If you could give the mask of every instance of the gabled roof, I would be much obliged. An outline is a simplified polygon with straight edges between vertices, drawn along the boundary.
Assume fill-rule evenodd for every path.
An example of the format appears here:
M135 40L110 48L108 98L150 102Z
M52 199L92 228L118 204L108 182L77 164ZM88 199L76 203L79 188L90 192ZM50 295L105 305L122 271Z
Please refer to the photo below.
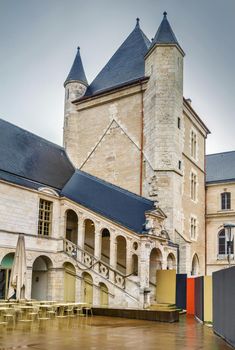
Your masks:
M77 48L77 53L70 71L68 76L66 80L65 79L64 87L68 82L73 81L78 81L83 83L87 86L88 84L86 76L84 70L81 58L80 51L80 47Z
M144 57L147 52L150 45L150 42L140 28L139 23L139 19L137 19L137 23L134 29L105 66L93 81L88 88L85 96L90 96L104 90L119 86L125 83L134 81L140 78L144 77L145 72L144 63Z
M22 181L28 183L26 180L30 180L31 185L34 182L40 184L46 185L57 189L61 189L73 174L74 168L70 162L64 149L63 148L27 131L20 128L10 123L0 119L0 178L5 179L11 179L17 182Z
M206 181L208 184L213 183L227 182L231 181L235 181L235 151L229 151L231 152L226 152L208 155L206 157Z
M178 46L183 51L179 44L177 39L168 21L167 16L167 12L164 12L163 15L163 19L159 27L151 44L151 48L156 44L174 44Z
M93 176L79 170L77 170L62 190L61 195L66 197L103 216L124 226L137 233L142 233L144 222L145 224L145 212L154 209L154 202L151 201L121 188L99 179Z

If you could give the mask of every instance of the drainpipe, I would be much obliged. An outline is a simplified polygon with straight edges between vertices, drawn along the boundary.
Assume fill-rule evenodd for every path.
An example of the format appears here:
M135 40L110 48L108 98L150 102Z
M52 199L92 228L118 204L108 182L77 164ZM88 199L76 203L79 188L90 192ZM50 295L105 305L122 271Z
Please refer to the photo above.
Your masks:
M205 275L207 275L207 223L206 219L207 209L207 196L206 179L206 155L204 155L204 170L205 174L204 181L205 197ZM204 138L204 150L206 154L206 141Z
M142 192L143 174L143 142L144 134L143 136L144 122L144 118L143 101L143 93L142 82L140 79L141 91L141 134L140 153L141 151L140 156L140 196L142 196Z

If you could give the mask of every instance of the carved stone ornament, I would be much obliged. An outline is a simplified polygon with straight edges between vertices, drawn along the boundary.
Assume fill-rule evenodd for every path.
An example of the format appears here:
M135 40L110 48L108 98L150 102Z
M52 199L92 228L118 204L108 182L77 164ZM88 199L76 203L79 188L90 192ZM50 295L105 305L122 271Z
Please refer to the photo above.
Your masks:
M152 197L156 197L153 199L156 199L158 195L157 179L157 177L155 173L149 180L148 182L149 184L149 196Z

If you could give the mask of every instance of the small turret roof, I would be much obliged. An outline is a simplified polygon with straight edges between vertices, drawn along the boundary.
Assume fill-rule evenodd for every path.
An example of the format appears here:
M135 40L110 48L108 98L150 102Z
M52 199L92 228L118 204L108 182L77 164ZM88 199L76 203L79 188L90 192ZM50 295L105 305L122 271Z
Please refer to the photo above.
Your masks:
M71 81L78 81L83 83L86 85L88 85L87 79L85 74L81 58L80 51L80 47L77 48L77 53L70 71L68 76L66 80L65 81L64 85Z
M118 49L105 66L96 77L88 88L85 96L90 96L101 91L115 87L135 80L144 77L144 57L147 52L150 45L150 41L142 31L139 24L139 18L137 18L136 25L134 29L123 43Z
M159 27L151 44L151 48L152 47L156 44L175 44L179 46L182 51L183 51L179 44L177 39L168 21L167 16L167 12L164 12L163 15L163 19Z

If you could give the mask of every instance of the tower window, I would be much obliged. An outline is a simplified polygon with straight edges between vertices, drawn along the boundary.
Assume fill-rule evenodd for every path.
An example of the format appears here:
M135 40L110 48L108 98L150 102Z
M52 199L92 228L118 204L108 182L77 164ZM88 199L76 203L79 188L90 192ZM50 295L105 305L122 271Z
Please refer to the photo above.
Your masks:
M191 174L190 185L190 195L192 200L195 201L196 201L196 194L197 180L197 176L196 174L192 172Z
M181 170L182 164L182 163L179 159L178 166L179 170Z
M221 193L221 208L222 210L226 210L231 209L231 193L229 192L223 192L225 193Z
M182 119L178 118L178 128L181 129L181 120Z
M52 214L52 202L42 199L40 199L39 206L38 228L38 234L41 235L45 236L49 236L51 232Z
M197 149L197 136L195 132L193 131L191 131L191 158L192 156L195 160L196 159Z
M197 223L196 218L192 217L191 216L190 231L190 235L192 239L196 239L196 237Z

